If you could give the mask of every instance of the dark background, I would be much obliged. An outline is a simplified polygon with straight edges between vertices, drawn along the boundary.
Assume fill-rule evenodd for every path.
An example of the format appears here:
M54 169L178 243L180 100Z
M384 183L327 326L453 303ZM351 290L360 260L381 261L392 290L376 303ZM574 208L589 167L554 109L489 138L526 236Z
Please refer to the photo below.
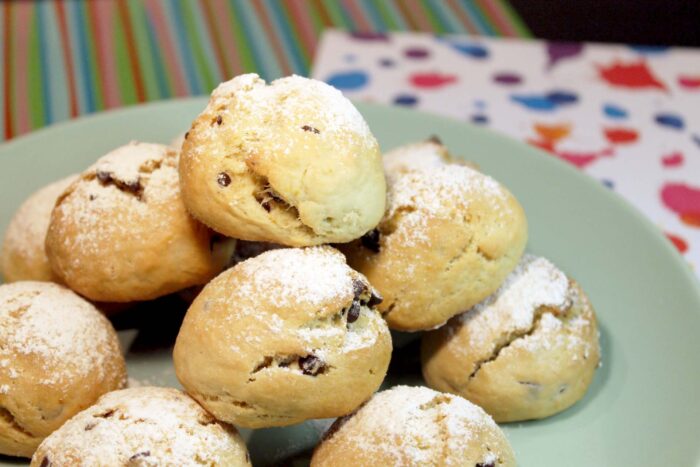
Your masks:
M513 0L509 1L536 38L564 41L586 41L631 43L638 44L700 46L700 0Z

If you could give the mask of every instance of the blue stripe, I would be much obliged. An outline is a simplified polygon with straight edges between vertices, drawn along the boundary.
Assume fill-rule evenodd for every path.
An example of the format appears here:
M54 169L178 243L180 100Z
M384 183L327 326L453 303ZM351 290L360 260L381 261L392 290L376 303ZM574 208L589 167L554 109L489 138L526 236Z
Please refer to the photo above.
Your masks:
M73 27L69 28L72 31L76 31L76 50L77 54L73 54L74 58L77 56L76 67L76 73L78 70L78 62L82 72L78 74L82 75L82 90L84 94L85 112L89 113L96 111L96 105L94 97L94 92L89 61L89 50L87 47L87 34L85 28L85 18L81 3L75 0L71 0L71 12Z
M461 3L467 11L469 16L473 19L477 27L481 33L488 35L495 35L493 31L488 23L482 15L481 11L476 5L472 3L472 0L461 0Z
M44 10L41 3L37 5L36 13L39 43L40 67L42 94L42 98L44 110L44 121L46 125L53 123L54 119L52 108L50 83L49 74L49 66L47 54L48 47L46 35L46 19Z
M206 87L214 86L215 88L222 81L230 79L232 77L224 77L223 74L225 71L219 67L217 59L214 52L214 46L212 42L214 31L207 33L208 29L202 16L202 9L195 4L193 4L190 10L192 12L196 33L199 38L203 54L206 58L207 65L212 77L213 83L206 83ZM212 89L204 89L208 93Z
M282 5L276 0L264 0L268 12L271 12L272 21L276 27L276 31L287 57L291 59L291 64L293 72L297 74L304 74L305 69L303 60L298 41L295 40L288 21L286 21L280 9Z
M174 27L173 35L178 44L181 53L182 63L189 84L190 94L197 95L203 93L203 88L193 56L193 52L187 39L186 30L181 14L181 10L182 6L177 2L166 1L161 3L169 20L168 22Z
M462 33L466 32L465 26L453 15L448 13L446 10L446 4L441 0L428 0L428 1L433 12L438 16L440 20L446 27L448 33Z
M382 19L380 13L376 8L374 4L374 0L362 0L363 9L366 13L374 29L378 31L383 32L387 31L387 26Z
M55 13L55 4L51 2L40 2L37 7L44 19L46 56L47 58L47 72L49 77L45 78L48 82L53 121L61 121L70 117L69 85L68 83L67 68L64 62L61 38Z
M150 17L148 9L145 9L143 13L146 24L147 22L145 29L147 34L150 52L149 57L153 64L157 86L159 93L159 98L167 98L172 96L173 94L169 88L164 68L163 61L158 59L158 49L157 40L155 36L154 27L153 23Z
M271 52L266 36L254 13L243 0L230 0L236 15L243 27L243 31L248 41L248 45L253 49L253 54L256 58L256 62L259 68L259 73L264 79L269 80L278 78L282 75L279 65Z
M393 0L391 1L386 1L384 5L386 10L390 10L390 15L396 24L398 30L408 30L408 28L404 18L402 14L398 11L396 6Z

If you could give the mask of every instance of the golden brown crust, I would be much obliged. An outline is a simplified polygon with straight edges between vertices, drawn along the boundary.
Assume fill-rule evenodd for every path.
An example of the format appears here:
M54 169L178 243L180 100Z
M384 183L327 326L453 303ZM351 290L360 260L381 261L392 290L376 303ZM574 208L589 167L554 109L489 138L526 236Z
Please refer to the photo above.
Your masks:
M391 353L391 340L388 329L378 312L370 307L372 290L364 277L349 268L340 253L328 246L302 249L280 249L269 251L227 270L207 285L190 307L178 336L174 352L176 375L188 392L219 419L249 428L290 425L307 419L335 417L349 413L369 397L380 385L386 373Z
M52 214L46 241L46 250L55 273L74 290L94 301L121 302L148 300L192 286L205 283L220 271L228 259L225 254L218 258L212 251L211 232L187 213L179 193L176 153L164 146L144 143L131 143L111 152L82 174L60 198Z
M359 237L376 225L383 213L385 200L385 184L378 145L360 114L340 92L321 82L295 76L284 78L267 84L255 75L249 73L222 84L213 93L208 106L194 122L182 147L180 170L182 191L187 207L194 216L220 233L243 240L270 242L293 246L307 246L335 242L347 242Z

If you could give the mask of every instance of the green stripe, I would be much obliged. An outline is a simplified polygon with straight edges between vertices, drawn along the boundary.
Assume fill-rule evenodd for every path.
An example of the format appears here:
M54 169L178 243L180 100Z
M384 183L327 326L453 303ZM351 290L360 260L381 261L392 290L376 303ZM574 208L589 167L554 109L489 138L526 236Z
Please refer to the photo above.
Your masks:
M83 27L87 38L85 45L88 51L87 58L90 74L89 78L93 86L93 101L95 106L95 110L103 110L105 107L103 93L102 81L99 75L99 70L97 64L97 54L94 34L91 25L88 11L87 10L87 3L83 3L79 2L78 8L82 10Z
M268 10L273 12L273 21L277 21L276 27L284 33L286 40L282 40L282 45L287 53L292 59L292 67L296 73L304 74L307 73L311 62L310 51L301 46L301 37L296 27L294 27L295 21L286 2L281 2L267 0ZM282 8L277 9L274 5L278 5ZM278 13L277 17L274 12Z
M29 95L27 96L29 107L30 122L33 129L42 127L45 124L44 117L43 94L40 69L41 71L40 43L37 25L36 4L31 5L32 11L32 15L30 25L29 43L28 72L28 87Z
M515 11L510 2L502 0L496 0L500 7L507 17L508 20L513 27L516 31L517 36L525 38L532 38L533 34L521 18L519 14Z
M373 0L361 0L362 8L365 12L372 26L375 30L383 32L387 31L387 27Z
M230 21L232 25L232 32L235 38L240 56L241 64L243 72L256 72L259 68L256 58L251 52L251 48L246 46L247 41L243 33L243 28L240 20L234 10L230 2L226 3Z
M321 15L319 11L319 7L313 7L310 3L307 7L310 14L311 18L313 24L314 32L317 38L321 35L322 31L324 28L324 24L321 18Z
M199 66L204 70L204 83L206 87L205 91L208 95L224 78L224 70L219 70L218 62L214 53L214 48L211 36L215 31L209 31L204 20L202 11L203 5L199 2L182 2L191 7L192 15L192 34L196 42L197 60L199 63L200 58L204 60L204 64ZM189 18L188 14L185 19Z
M117 71L117 77L118 88L121 100L126 105L137 103L137 98L133 73L136 71L132 69L126 44L126 36L121 18L116 9L115 4L115 13L111 18L115 35L114 42L115 49L114 51Z
M194 13L190 7L191 3L186 1L180 3L182 11L182 17L184 21L186 31L180 33L185 33L191 46L196 64L197 72L201 78L200 81L203 85L202 91L207 93L215 87L219 83L214 78L211 68L212 62L205 57L205 53L201 39L198 34L194 18ZM211 45L208 49L211 50Z
M379 1L377 5L385 20L385 21L389 26L391 30L407 30L408 28L406 23L396 6L393 0Z
M448 8L446 3L442 0L429 0L431 8L440 19L446 27L448 33L454 34L459 33L466 33L466 28Z
M329 15L334 26L347 30L352 29L352 23L345 15L345 13L336 0L323 0L324 5Z
M168 81L164 76L161 78L162 84L159 83L156 66L164 67L162 59L156 50L155 44L152 43L148 34L149 26L145 9L140 0L128 0L127 4L132 26L133 34L139 63L141 67L146 97L146 100L156 100L164 98L173 94L172 87Z
M426 0L421 0L422 6L428 20L431 24L435 32L439 34L446 32L445 26L435 14L433 10L429 4Z
M463 9L466 13L472 20L477 29L480 34L493 35L493 33L489 28L488 24L482 16L480 11L473 2L472 0L461 0L460 3Z
M477 3L474 3L474 11L482 20L485 24L488 30L490 35L495 36L500 36L504 35L504 31L501 31L497 25L491 17L488 11L481 7L481 5Z

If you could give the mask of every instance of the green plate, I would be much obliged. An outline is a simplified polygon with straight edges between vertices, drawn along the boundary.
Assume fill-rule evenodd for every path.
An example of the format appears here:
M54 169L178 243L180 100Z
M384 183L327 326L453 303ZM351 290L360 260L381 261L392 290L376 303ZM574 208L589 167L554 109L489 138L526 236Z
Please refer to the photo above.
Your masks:
M520 143L456 121L410 111L362 104L358 105L384 149L437 134L455 152L477 162L483 170L507 185L525 206L530 226L530 251L547 257L580 282L594 303L600 320L603 362L586 397L568 411L542 421L503 425L522 466L696 466L700 457L700 290L695 275L658 230L623 200L591 178L537 150ZM188 128L190 120L205 106L205 98L158 103L110 112L49 128L0 146L0 233L4 230L16 207L34 190L51 181L80 170L111 149L132 139L164 143ZM155 384L176 384L161 320L144 326L125 318L117 323L119 328L142 327L127 357L131 377ZM302 458L313 445L328 421L316 421L289 428L245 432L256 466ZM415 342L410 342L395 352L390 380L420 384ZM152 313L160 319L171 319L170 334L174 333L180 313L167 314L167 299ZM137 332L121 332L130 341Z

